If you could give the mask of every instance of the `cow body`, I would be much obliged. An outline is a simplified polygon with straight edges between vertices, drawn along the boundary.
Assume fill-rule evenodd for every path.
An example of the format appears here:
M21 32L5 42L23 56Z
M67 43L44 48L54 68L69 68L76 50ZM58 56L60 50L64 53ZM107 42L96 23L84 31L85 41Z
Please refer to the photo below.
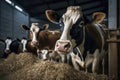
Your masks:
M101 58L105 53L105 39L102 31L99 25L100 25L99 23L104 19L104 15L102 14L98 16L100 14L96 15L95 13L93 21L89 23L84 23L86 22L83 16L83 14L81 10L80 6L70 6L72 7L68 7L66 13L63 14L62 18L58 18L61 20L59 22L53 21L57 19L52 18L51 20L51 15L53 11L54 15L55 15L54 11L51 10L47 10L46 12L48 19L52 22L57 23L63 26L64 27L62 33L61 37L60 38L56 43L55 47L55 51L57 51L60 55L63 54L70 54L74 52L74 48L78 48L77 49L81 56L82 54L82 58L80 60L79 58L75 60L76 59L74 59L77 63L83 67L88 67L88 65L92 63L92 72L95 72L99 62L100 58L103 59L103 57ZM71 44L68 46L66 45ZM101 16L102 15L102 17L100 17Z

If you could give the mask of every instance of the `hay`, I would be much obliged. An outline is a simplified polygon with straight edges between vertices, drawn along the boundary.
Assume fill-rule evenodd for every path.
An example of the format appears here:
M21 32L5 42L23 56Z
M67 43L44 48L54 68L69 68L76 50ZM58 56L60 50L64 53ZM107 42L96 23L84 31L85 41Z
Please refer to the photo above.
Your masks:
M1 71L5 73L7 73L7 75L2 74L3 75L0 75L0 79L5 80L107 80L107 78L103 76L102 75L102 79L101 76L94 75L90 73L86 73L82 71L78 71L76 70L72 67L68 65L63 63L59 63L50 61L44 61L36 59L33 55L29 54L26 53L26 54L21 53L17 55L13 53L14 54L12 54L6 59L1 63L0 64L0 73L2 72Z
M22 69L17 71L17 72L14 73L9 75L8 77L7 75L7 80L92 80L92 78L88 76L83 72L81 72L77 71L68 65L66 64L53 62L47 61L38 61L38 62L34 64L34 65L27 68Z
M25 66L33 63L34 61L34 57L29 53L22 53L18 54L12 53L8 56L8 58L1 61L0 66L0 74L7 74L15 71Z

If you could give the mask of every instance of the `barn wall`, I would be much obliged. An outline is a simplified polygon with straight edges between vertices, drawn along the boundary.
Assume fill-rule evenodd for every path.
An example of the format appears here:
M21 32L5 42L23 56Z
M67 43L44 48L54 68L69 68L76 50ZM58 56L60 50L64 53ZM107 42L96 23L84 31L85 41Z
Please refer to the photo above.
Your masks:
M59 29L60 28L59 25L51 23L51 22L47 20L43 20L37 19L31 17L30 20L30 26L32 22L33 23L36 22L40 24L40 26L41 26L45 24L49 24L49 29L52 30Z
M19 38L21 39L22 37L26 37L29 35L27 33L29 32L25 32L24 30L21 29L23 28L19 27L23 24L24 24L28 25L29 23L29 15L26 13L25 12L23 13L14 8L15 7L7 3L3 0L1 0L0 5L0 38L4 39L9 36L10 37L14 38L12 39ZM3 44L0 43L0 53L2 53Z

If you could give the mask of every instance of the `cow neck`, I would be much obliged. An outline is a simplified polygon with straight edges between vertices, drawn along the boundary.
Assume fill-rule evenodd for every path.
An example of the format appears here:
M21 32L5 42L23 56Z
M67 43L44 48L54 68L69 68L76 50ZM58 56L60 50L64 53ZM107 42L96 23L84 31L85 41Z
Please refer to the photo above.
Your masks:
M103 26L99 24L93 24L96 25L96 28L100 34L101 39L102 43L102 51L105 43L105 42L102 30L101 27Z

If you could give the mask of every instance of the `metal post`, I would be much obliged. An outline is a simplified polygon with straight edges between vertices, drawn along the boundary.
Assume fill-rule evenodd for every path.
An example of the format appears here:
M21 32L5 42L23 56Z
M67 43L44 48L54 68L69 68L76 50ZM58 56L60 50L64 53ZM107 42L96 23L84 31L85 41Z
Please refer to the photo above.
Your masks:
M112 80L118 80L118 56L117 47L117 43L110 43L109 46L109 55L108 53L109 57L109 75L110 79L115 78ZM109 8L108 12L109 10L108 18L109 24L109 28L113 28L116 29L117 27L117 0L108 0L109 2ZM116 35L115 37L114 32L112 32L110 33L114 35L111 36L112 39L116 39Z

